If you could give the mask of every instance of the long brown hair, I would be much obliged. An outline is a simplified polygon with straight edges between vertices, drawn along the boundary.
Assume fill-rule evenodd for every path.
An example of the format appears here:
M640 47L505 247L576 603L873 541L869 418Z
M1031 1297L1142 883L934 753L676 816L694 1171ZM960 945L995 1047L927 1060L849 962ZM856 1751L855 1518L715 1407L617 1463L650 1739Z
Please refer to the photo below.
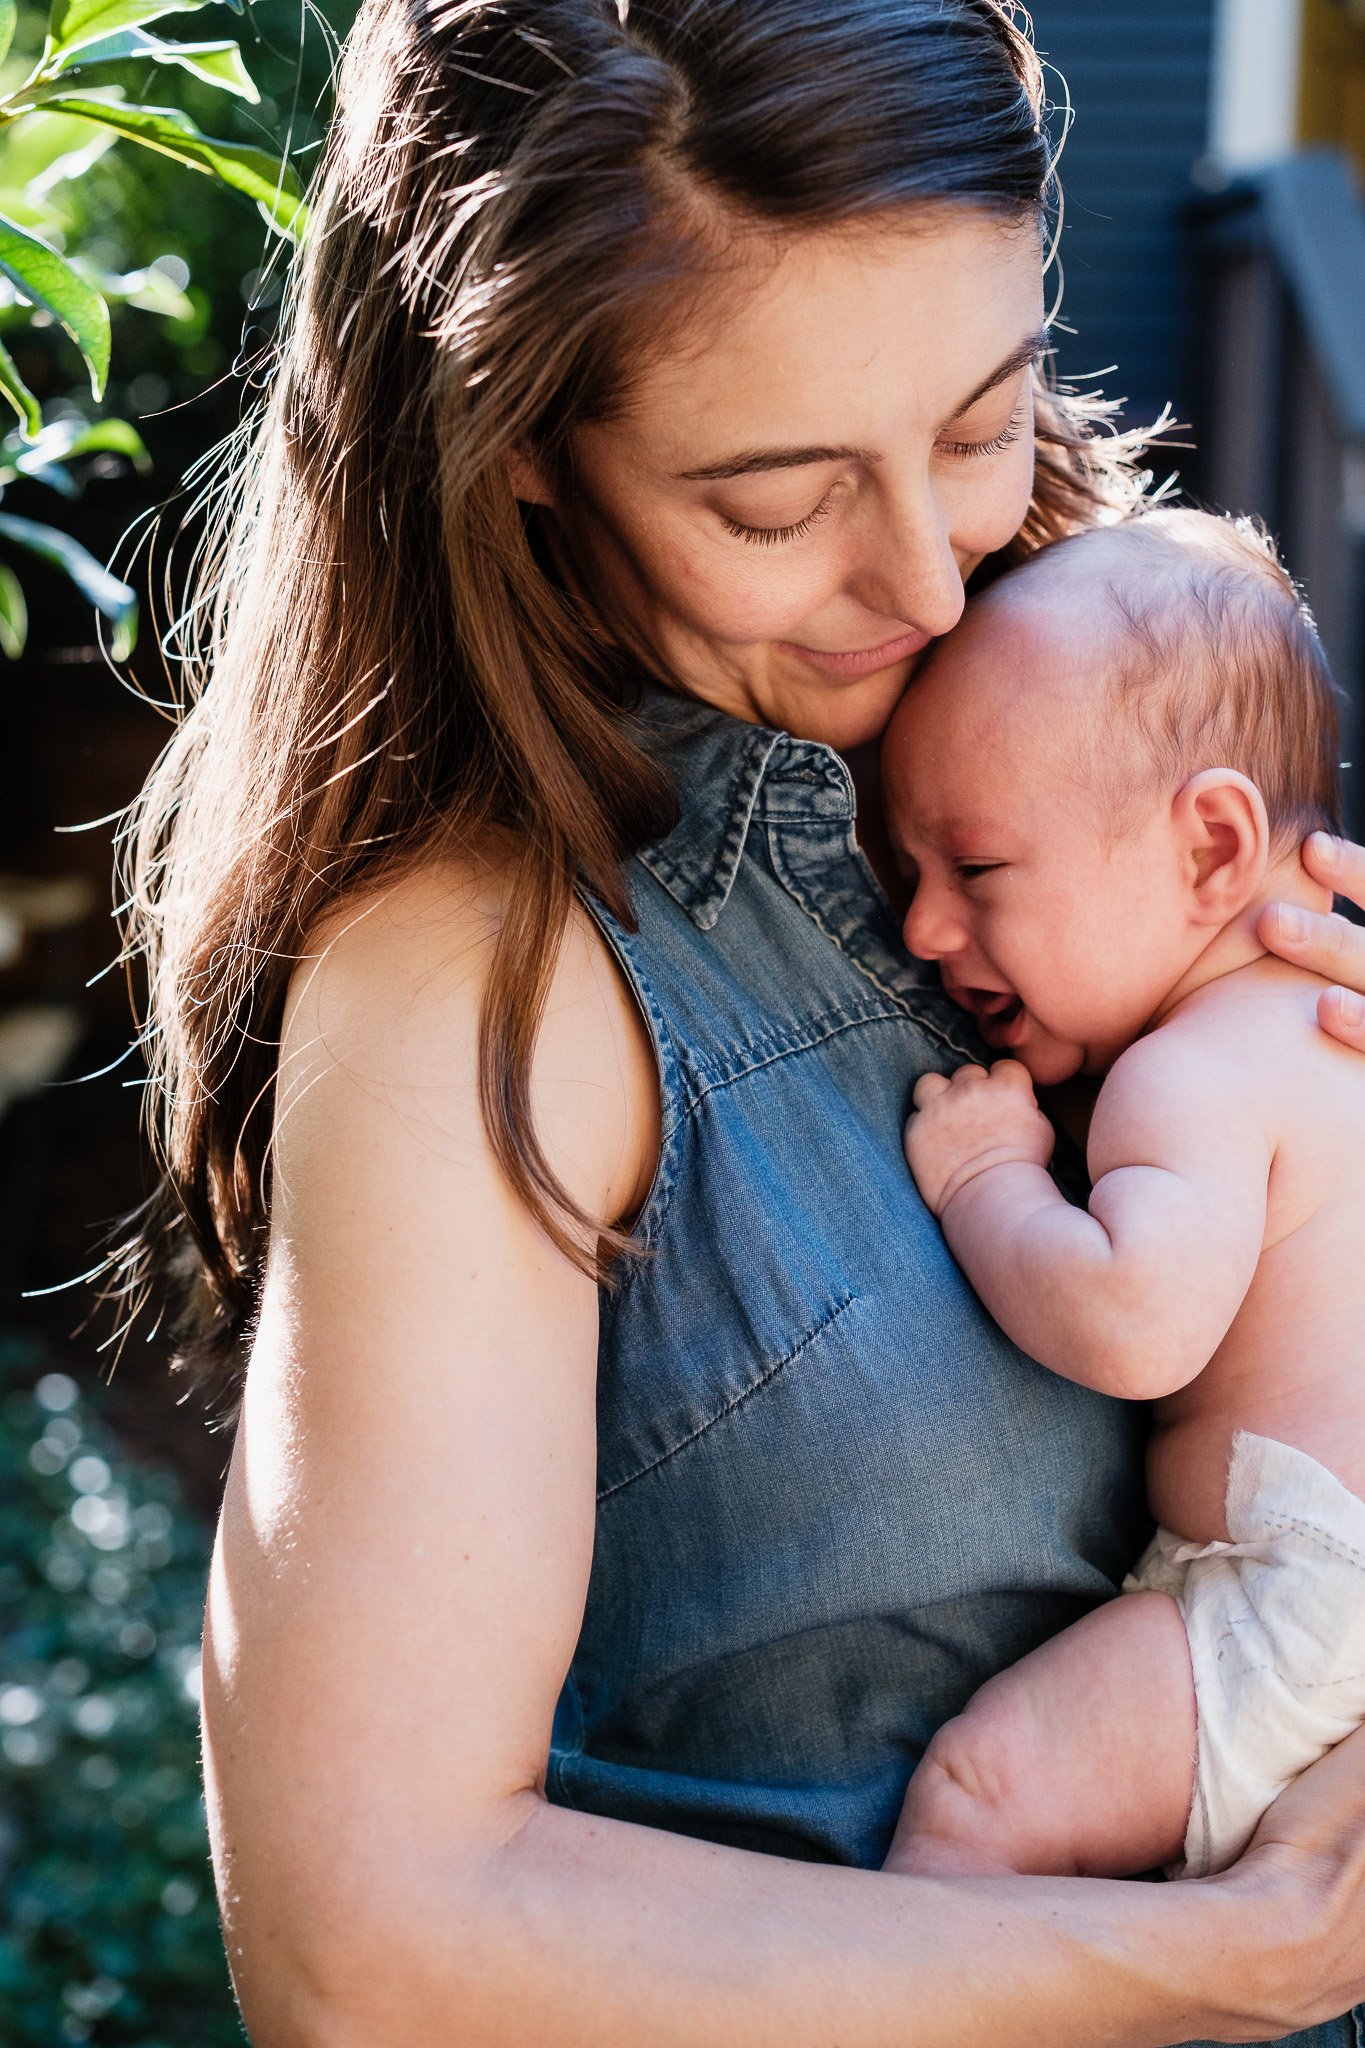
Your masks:
M180 720L121 834L127 957L145 959L153 1137L163 1181L109 1255L114 1290L134 1314L163 1268L177 1285L179 1358L200 1371L240 1364L262 1265L269 1211L271 1102L286 985L321 912L346 892L445 848L507 847L504 916L491 963L481 1029L481 1107L500 1165L553 1240L585 1267L603 1272L625 1240L578 1210L552 1174L535 1133L528 1083L537 1028L573 892L587 888L629 926L623 861L673 822L671 793L630 735L630 664L553 569L551 537L512 493L509 456L521 447L555 470L573 427L620 404L644 310L714 257L715 219L810 227L895 207L963 202L1017 222L1046 218L1054 174L1038 59L1009 0L429 0L363 0L340 65L337 110L312 191L313 219L289 283L275 369L258 417L226 447L218 507L183 616L196 628L179 662ZM1011 557L1127 507L1142 490L1125 439L1100 430L1104 408L1039 383L1036 496Z

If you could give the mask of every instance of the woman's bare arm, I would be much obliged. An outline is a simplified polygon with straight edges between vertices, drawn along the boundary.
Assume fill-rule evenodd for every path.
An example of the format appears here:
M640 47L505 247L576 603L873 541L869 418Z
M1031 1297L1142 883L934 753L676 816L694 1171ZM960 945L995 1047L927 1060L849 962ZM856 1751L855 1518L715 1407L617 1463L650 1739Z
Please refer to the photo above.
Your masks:
M474 1084L475 1019L493 903L471 883L426 875L368 909L313 972L298 972L283 1039L270 1266L213 1566L205 1654L205 1760L215 1858L233 1972L255 2048L891 2048L989 2040L1010 2048L1267 2038L1338 2010L1364 1991L1365 1920L1356 1883L1365 1822L1365 1754L1345 1744L1320 1797L1300 1781L1298 1819L1226 1877L1180 1888L1028 1879L948 1883L785 1861L555 1808L542 1793L551 1717L581 1621L593 1536L596 1291L537 1231L502 1181L483 1139ZM647 1181L658 1119L648 1045L605 950L584 922L566 942L537 1058L536 1103L549 1151L583 1202L627 1212Z

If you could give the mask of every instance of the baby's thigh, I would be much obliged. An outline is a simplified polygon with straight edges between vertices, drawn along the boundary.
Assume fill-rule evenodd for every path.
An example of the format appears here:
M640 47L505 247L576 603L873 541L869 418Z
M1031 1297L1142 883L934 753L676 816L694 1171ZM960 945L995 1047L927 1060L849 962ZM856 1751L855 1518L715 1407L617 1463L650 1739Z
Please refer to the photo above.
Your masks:
M1153 1868L1178 1854L1184 1839L1192 1797L1196 1740L1195 1697L1185 1625L1173 1598L1142 1591L1113 1599L987 1683L936 1739L929 1755L960 1785L972 1787L999 1812L1024 1867L1113 1876Z

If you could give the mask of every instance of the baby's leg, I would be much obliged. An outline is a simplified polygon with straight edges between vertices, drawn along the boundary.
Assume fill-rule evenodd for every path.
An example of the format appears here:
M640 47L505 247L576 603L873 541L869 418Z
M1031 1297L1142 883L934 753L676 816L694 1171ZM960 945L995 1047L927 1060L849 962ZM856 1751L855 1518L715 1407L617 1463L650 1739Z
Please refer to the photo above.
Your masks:
M999 1872L1120 1876L1155 1868L1180 1855L1193 1794L1196 1723L1194 1688L1185 1625L1175 1601L1164 1593L1140 1592L1113 1599L986 1684L934 1738L910 1783L887 1868L937 1876Z

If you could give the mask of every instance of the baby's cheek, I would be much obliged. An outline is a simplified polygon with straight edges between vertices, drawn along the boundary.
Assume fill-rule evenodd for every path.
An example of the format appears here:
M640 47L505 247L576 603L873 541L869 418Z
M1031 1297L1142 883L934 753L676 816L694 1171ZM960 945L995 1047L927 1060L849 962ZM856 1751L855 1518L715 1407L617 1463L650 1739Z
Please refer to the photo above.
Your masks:
M1086 1068L1086 1046L1050 1033L1034 1023L1023 1044L1012 1053L1028 1070L1036 1086L1054 1086L1072 1078Z

